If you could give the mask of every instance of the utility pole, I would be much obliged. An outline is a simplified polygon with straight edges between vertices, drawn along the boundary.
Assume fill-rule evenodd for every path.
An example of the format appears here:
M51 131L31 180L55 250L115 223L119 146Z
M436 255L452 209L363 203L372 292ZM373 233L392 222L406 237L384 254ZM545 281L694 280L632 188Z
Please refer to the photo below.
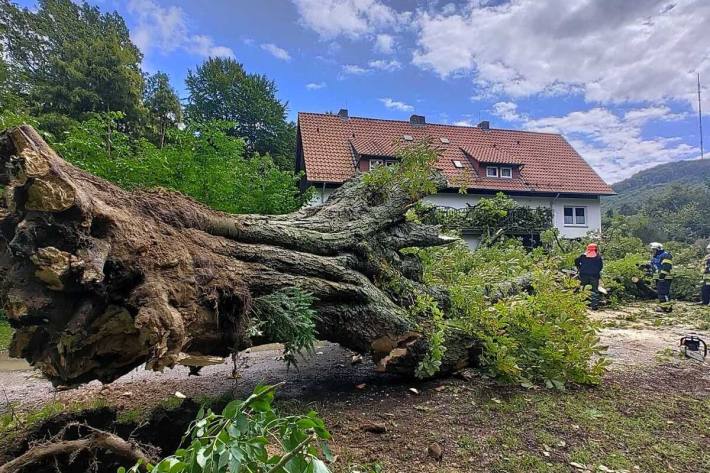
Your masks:
M699 128L700 136L700 142L701 160L705 159L704 158L703 135L702 120L701 97L700 75L698 72L697 77L697 83L698 105Z

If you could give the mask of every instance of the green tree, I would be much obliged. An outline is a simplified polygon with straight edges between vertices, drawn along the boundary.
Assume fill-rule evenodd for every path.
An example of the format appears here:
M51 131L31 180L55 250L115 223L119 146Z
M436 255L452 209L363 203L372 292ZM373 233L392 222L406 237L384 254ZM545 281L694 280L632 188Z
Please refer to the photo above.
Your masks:
M170 84L168 75L162 72L159 72L147 78L144 99L144 103L148 111L152 132L155 135L159 148L163 149L167 129L176 127L182 119L182 108L177 94Z
M295 126L286 121L286 104L278 100L276 84L264 75L247 73L242 65L233 59L227 58L209 58L194 71L189 71L186 83L189 95L186 113L189 120L201 122L212 120L223 120L235 123L229 134L245 139L248 153L258 153L291 158L295 150Z
M75 124L65 136L64 141L55 143L55 147L65 159L86 170L126 188L161 186L179 191L213 208L233 213L262 213L266 214L285 213L298 209L311 197L310 193L300 193L297 186L300 176L292 172L279 169L268 156L255 155L247 160L243 140L226 134L233 126L228 122L191 123L184 129L169 129L165 146L161 149L144 139L135 139L116 129L116 121L122 117L119 112L92 115L88 120Z
M140 68L142 54L131 41L123 18L115 12L103 14L98 8L85 3L78 5L69 0L40 0L35 11L18 7L7 0L0 0L0 30L10 68L21 84L18 92L28 97L28 105L34 114L59 114L78 120L85 118L87 113L121 111L129 122L137 123L142 113L143 78Z

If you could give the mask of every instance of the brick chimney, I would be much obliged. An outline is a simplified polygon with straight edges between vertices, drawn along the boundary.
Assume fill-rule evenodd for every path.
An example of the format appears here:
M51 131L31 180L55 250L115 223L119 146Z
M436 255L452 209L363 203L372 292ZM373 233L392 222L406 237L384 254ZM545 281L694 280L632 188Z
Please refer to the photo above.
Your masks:
M426 124L425 120L425 116L414 114L410 116L410 124L414 126L422 126Z

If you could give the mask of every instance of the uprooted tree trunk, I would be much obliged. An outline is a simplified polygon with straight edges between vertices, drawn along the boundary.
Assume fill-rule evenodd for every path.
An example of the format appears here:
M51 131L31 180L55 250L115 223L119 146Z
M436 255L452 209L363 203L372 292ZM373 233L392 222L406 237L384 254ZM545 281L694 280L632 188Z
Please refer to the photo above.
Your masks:
M5 207L0 209L2 296L4 309L16 331L10 348L12 356L25 358L56 384L71 385L95 379L108 383L142 363L155 370L181 363L198 364L201 356L223 356L249 346L250 307L253 299L295 286L315 295L318 337L373 356L381 371L412 373L427 352L428 342L421 323L411 318L406 309L417 291L428 293L447 303L443 292L423 286L418 258L400 253L399 249L447 244L452 239L440 236L438 227L407 222L404 214L417 199L395 183L386 189L374 189L356 177L334 192L326 204L279 216L231 215L214 211L178 193L162 189L127 191L64 162L30 126L21 126L0 134L0 181L5 187ZM453 332L447 335L447 350L440 369L445 372L471 363L475 355L475 341Z

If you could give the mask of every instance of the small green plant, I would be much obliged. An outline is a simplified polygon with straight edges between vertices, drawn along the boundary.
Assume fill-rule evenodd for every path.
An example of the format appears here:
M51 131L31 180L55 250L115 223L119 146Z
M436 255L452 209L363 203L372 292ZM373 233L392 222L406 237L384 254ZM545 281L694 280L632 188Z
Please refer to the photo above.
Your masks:
M313 410L305 415L281 416L273 409L272 404L276 386L256 386L252 395L245 400L233 400L218 414L202 407L196 418L190 425L182 443L184 447L153 465L136 465L127 470L121 466L117 473L138 473L144 466L150 472L184 473L326 473L330 471L324 461L333 461L327 442L331 438L322 419Z
M315 322L317 318L317 314L313 307L314 298L311 294L297 288L287 288L255 299L252 310L252 315L254 319L252 329L253 335L264 335L267 339L284 343L284 359L289 366L296 365L296 354L313 353L316 337Z
M428 378L433 376L439 371L444 353L447 349L444 345L445 335L445 328L444 315L433 298L428 295L417 295L415 303L410 309L410 313L415 317L419 318L428 316L432 326L430 332L428 342L428 352L418 365L415 371L415 376L420 379Z

